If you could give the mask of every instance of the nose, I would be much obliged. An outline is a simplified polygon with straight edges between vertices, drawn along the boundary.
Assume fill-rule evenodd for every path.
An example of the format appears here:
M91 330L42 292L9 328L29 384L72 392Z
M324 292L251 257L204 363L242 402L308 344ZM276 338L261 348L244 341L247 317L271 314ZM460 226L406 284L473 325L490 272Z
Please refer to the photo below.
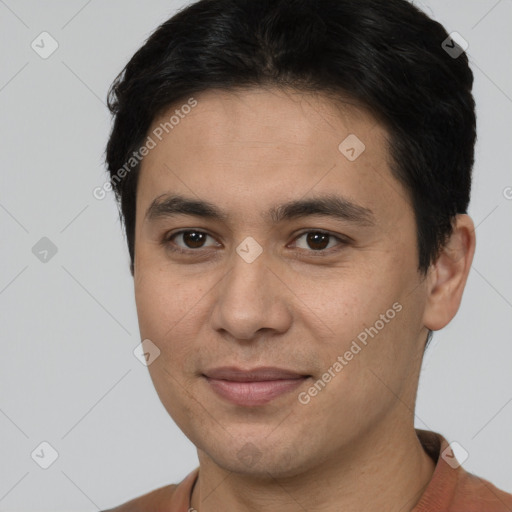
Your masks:
M216 331L227 333L237 340L251 340L257 337L263 331L267 332L282 333L289 329L292 321L292 292L283 282L276 268L272 269L269 260L263 252L256 260L249 263L235 252L231 259L229 271L216 288L216 295L211 318L212 326Z

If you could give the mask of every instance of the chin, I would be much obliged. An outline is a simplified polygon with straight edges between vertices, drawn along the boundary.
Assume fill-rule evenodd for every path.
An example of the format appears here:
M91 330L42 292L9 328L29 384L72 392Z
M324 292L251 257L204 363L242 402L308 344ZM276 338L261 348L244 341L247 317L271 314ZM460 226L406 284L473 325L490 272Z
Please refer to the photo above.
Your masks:
M211 447L202 448L201 451L217 465L227 471L241 475L245 475L264 480L275 478L285 478L292 477L304 472L308 466L306 460L299 460L299 451L293 447L284 445L282 438L271 443L262 435L259 442L257 436L245 437L236 442L232 437L224 443L218 441Z

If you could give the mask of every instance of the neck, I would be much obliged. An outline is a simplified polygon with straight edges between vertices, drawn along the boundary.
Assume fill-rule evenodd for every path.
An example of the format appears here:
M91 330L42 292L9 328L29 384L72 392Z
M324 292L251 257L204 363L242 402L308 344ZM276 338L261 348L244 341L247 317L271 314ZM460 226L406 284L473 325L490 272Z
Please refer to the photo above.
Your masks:
M381 510L411 512L423 493L433 475L435 464L424 450L412 425L405 431L392 424L387 430L381 424L378 429L359 439L341 453L336 452L319 466L309 468L285 479L273 478L269 475L269 479L253 478L249 475L233 473L221 468L203 452L199 452L200 467L198 479L192 493L191 507L199 512L211 512L221 510L236 510L240 512L254 512L264 510L268 512L294 512L301 510L320 512L359 512L363 510Z

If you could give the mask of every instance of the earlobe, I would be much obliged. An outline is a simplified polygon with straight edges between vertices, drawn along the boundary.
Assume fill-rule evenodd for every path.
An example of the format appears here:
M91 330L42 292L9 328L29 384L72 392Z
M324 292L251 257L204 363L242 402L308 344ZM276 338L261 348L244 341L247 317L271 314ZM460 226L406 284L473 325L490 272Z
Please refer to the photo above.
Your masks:
M425 327L434 331L441 329L449 323L458 311L473 259L476 243L474 223L468 215L459 213L454 220L452 234L441 251L437 260L429 270L426 305L423 319Z

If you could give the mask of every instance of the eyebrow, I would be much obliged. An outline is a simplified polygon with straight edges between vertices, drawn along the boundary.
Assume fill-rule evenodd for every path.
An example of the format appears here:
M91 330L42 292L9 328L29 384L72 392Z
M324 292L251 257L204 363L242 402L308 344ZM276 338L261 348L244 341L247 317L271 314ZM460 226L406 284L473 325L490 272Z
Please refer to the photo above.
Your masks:
M275 224L285 221L310 216L325 216L343 220L362 226L375 226L375 218L372 210L356 204L341 196L330 194L305 199L293 200L273 207L263 214L263 218ZM154 199L146 211L145 218L150 221L181 215L186 215L224 222L230 221L231 216L212 203L207 201L190 198L180 195L163 194Z

